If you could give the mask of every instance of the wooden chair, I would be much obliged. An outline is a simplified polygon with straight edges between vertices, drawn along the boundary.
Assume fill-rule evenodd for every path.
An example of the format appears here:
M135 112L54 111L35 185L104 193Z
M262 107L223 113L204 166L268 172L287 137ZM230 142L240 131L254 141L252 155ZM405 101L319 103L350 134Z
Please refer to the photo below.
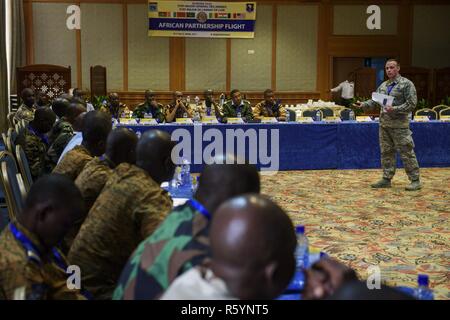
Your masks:
M92 101L95 96L106 96L107 94L107 82L106 67L98 65L94 66L90 66L90 81L91 97Z

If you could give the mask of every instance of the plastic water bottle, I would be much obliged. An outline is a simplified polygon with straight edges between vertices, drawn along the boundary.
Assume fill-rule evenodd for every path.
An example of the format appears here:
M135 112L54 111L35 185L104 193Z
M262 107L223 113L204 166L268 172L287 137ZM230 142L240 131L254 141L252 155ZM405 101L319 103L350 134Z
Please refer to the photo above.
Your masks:
M415 291L415 298L419 299L420 300L434 300L434 296L432 291L429 287L429 279L428 275L423 274L419 274L418 277L418 286L416 290Z
M296 264L297 270L301 270L308 267L309 259L309 247L308 240L305 234L305 227L302 225L296 226L297 245L295 254L296 260Z
M316 112L316 121L321 121L321 114L319 110Z
M238 112L237 114L237 118L241 118L242 117L241 112Z
M290 120L290 111L288 110L286 110L286 115L285 113L286 121L287 122L291 121Z
M187 113L185 111L183 114L183 118L187 118Z
M349 113L349 119L350 121L354 121L355 119L355 115L353 110L352 109Z
M187 159L183 159L183 162L181 172L181 182L183 186L188 187L190 188L192 183L191 179L190 170L190 164L188 160Z

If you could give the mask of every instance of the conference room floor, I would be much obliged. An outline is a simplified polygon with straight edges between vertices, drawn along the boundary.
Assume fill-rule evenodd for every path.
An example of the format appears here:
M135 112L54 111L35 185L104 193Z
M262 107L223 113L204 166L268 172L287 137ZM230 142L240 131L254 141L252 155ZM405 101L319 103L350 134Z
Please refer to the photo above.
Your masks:
M408 192L403 189L408 182L404 169L398 169L391 189L371 189L370 184L380 178L382 170L332 170L284 171L272 176L262 176L262 192L270 196L288 212L295 224L306 224L306 233L312 246L322 250L358 271L360 278L368 278L367 268L372 265L379 266L383 284L416 287L418 273L424 273L430 275L430 284L435 293L435 299L450 299L450 168L426 168L421 170L423 189L415 192Z

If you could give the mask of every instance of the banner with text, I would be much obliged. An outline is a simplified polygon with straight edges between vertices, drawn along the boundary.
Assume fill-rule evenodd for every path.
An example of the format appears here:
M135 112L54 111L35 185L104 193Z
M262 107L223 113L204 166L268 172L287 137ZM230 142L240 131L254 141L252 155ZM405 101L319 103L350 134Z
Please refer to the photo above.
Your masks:
M200 37L223 38L254 38L254 30L256 15L256 2L219 2L197 1L153 1L149 0L148 7L149 29L148 36L179 37Z

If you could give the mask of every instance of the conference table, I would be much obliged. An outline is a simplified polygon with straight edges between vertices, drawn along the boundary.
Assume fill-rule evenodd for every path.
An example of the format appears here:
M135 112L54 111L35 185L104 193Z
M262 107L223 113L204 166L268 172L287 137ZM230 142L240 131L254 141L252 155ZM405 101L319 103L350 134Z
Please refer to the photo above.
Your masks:
M367 169L380 167L380 153L378 133L379 125L378 121L366 122L344 121L342 122L324 122L302 123L295 122L231 124L177 124L137 125L117 124L134 130L139 136L147 130L158 129L170 133L173 141L178 141L178 146L183 142L185 152L190 149L190 156L186 157L191 164L191 172L200 172L208 158L208 154L215 155L212 151L212 144L217 147L215 151L233 153L242 156L244 151L246 158L263 170L273 170L340 169ZM412 121L410 126L415 144L415 150L420 167L450 167L450 122L435 121L419 122ZM403 166L398 158L398 167Z

